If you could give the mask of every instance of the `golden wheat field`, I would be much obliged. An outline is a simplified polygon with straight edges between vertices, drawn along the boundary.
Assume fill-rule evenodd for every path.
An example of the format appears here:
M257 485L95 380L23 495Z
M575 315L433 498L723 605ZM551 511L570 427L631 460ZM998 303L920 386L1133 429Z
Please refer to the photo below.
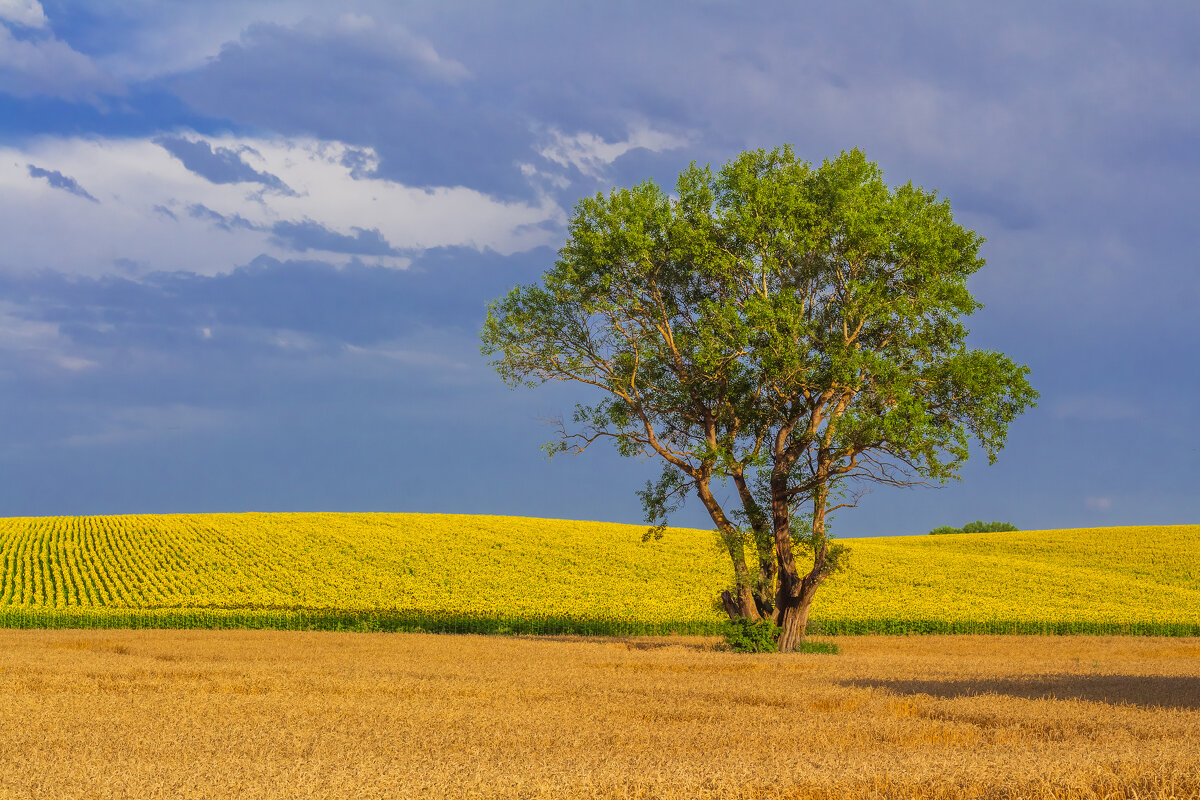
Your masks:
M1176 637L838 636L839 654L744 655L721 651L718 638L557 638L265 631L26 631L0 630L0 798L108 799L113 798L619 798L774 798L1105 798L1112 800L1200 797L1200 639Z
M215 514L0 519L0 625L37 627L105 625L299 627L356 627L399 630L622 633L715 632L723 619L715 600L732 579L727 557L710 531L669 528L661 542L642 542L643 526L510 517L414 514ZM832 578L818 594L812 617L824 632L1077 632L1200 633L1200 525L850 539L849 570Z

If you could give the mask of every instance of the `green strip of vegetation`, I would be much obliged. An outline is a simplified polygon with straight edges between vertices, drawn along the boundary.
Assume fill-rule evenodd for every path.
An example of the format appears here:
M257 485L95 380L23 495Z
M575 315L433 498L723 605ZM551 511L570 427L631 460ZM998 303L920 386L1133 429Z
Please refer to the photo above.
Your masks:
M20 629L253 629L310 631L401 632L521 635L645 636L682 635L728 635L731 626L724 622L690 621L649 623L563 617L528 618L422 614L407 612L343 610L185 609L106 609L0 606L0 627ZM816 619L811 622L808 633L819 635L903 635L926 634L1085 635L1200 636L1200 624L1188 623L989 620Z

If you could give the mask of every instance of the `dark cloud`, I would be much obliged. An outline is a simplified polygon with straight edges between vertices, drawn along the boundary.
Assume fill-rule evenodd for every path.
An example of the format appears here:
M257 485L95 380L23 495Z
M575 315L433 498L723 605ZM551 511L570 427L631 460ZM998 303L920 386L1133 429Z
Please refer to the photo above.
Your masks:
M1015 231L1027 230L1035 227L1039 221L1039 216L1034 209L1024 204L1018 199L1021 193L1008 186L1005 190L988 190L969 183L964 185L950 187L952 205L955 212L969 212L985 215L993 220L1006 230Z
M165 341L194 341L198 329L228 327L255 341L263 337L251 331L289 330L337 347L346 344L367 347L402 336L420 327L453 328L474 333L482 323L484 301L503 293L515 273L531 280L549 265L553 254L543 249L523 257L509 258L464 248L444 248L426 252L406 271L353 262L341 268L318 260L278 260L264 256L229 273L214 276L153 272L137 277L71 277L56 273L17 275L0 273L0 295L21 307L25 319L56 324L74 342L96 346L162 346Z
M274 240L286 248L300 252L315 250L354 255L396 255L400 252L392 247L377 229L353 228L355 234L351 236L337 233L314 221L306 220L300 223L283 221L275 223L271 228Z
M198 113L172 92L160 85L131 86L118 104L102 106L90 103L81 103L51 96L18 97L0 92L0 140L17 141L33 136L46 135L73 135L86 131L89 135L133 138L159 135L165 130L191 130L203 135L216 136L238 131L237 126L230 121Z
M190 217L208 221L221 230L229 232L235 229L254 230L262 230L262 227L248 220L239 214L229 215L222 214L202 204L196 203L188 206L187 210ZM168 210L156 205L156 210L160 209L174 219L175 215Z
M256 170L244 161L238 151L223 147L214 148L204 140L192 140L175 136L161 136L154 139L155 143L162 147L181 161L187 169L217 184L240 183L244 182L257 183L285 194L295 194L276 175Z
M127 258L122 257L113 259L113 265L117 268L119 272L132 275L144 272L146 268L146 264Z
M45 178L52 187L60 189L72 194L89 200L98 203L97 199L83 188L75 179L64 175L58 171L44 169L28 163L27 167L29 175L36 178Z
M352 177L357 180L373 178L378 176L376 161L365 151L353 148L348 148L342 157L341 164L349 169Z
M188 205L187 212L190 217L210 222L219 229L228 232L238 229L262 231L270 231L273 244L298 252L306 252L312 250L358 256L373 256L400 255L401 251L391 245L378 229L366 229L352 226L353 235L340 234L313 220L304 220L300 222L279 221L269 226L254 223L239 214L225 215L199 203ZM163 208L161 212L175 216L168 210Z
M526 196L531 192L517 162L534 159L531 119L488 83L453 70L440 69L418 40L385 32L380 26L348 27L311 22L292 27L269 24L254 24L199 70L172 79L173 88L197 110L242 124L260 126L286 134L309 135L374 148L382 158L378 175L417 186L462 185L509 197Z
M802 155L818 160L857 145L903 180L945 188L964 184L1005 185L1010 197L984 200L1003 226L1018 231L1038 222L1033 209L1065 184L1054 168L1074 169L1081 153L1111 150L1113 138L1151 144L1143 132L1166 124L1184 132L1196 126L1188 86L1173 86L1161 76L1192 71L1188 32L1197 29L1197 13L1178 6L1155 16L1100 2L1086 20L1054 6L1026 5L953 10L894 5L863 14L860 6L757 5L606 3L603 13L569 4L519 3L465 9L452 3L404 9L405 24L441 56L464 63L469 75L457 81L440 79L414 58L412 45L383 47L385 23L350 30L333 24L255 25L203 67L174 79L173 87L196 109L240 124L331 138L377 149L380 175L418 185L464 185L507 196L530 192L518 163L544 164L537 153L548 127L621 141L639 119L674 134L692 133L689 149L654 159L666 174L693 159L719 163L744 148L793 142ZM574 175L564 196L584 194L611 184ZM625 181L636 154L629 153L604 178Z

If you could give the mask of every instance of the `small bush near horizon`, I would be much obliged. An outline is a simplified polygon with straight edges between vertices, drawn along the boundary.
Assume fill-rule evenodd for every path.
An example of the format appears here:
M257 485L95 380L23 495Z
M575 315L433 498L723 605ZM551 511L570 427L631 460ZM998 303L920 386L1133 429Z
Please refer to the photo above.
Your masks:
M930 531L928 535L939 535L950 534L1018 531L1020 529L1010 523L999 521L985 522L979 520L965 524L961 529L946 525L940 526Z
M963 526L963 533L984 532L1000 532L1017 531L1020 529L1010 523L1001 521L994 521L986 523L982 521L976 521Z

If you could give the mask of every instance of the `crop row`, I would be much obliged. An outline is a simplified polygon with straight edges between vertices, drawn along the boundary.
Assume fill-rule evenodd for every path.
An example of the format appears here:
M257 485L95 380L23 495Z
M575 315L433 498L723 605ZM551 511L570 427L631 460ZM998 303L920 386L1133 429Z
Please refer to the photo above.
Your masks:
M714 632L725 624L716 600L731 578L727 558L712 532L669 528L662 541L642 542L642 526L505 517L403 514L237 514L0 519L0 626L223 627L352 628L478 632L599 633ZM1181 635L1200 634L1200 525L991 533L850 540L850 568L822 586L813 610L814 625L830 633L873 632L1155 633Z

